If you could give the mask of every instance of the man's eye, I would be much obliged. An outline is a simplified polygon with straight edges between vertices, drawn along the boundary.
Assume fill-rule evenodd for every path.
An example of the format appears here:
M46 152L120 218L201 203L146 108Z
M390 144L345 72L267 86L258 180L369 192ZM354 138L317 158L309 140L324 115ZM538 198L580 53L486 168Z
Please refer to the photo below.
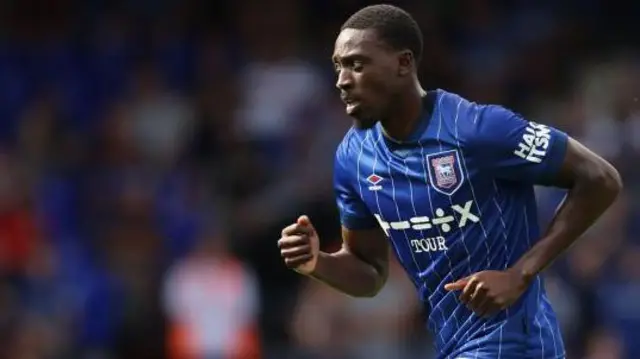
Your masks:
M363 70L364 65L363 63L359 61L355 61L352 67L353 71L359 72Z

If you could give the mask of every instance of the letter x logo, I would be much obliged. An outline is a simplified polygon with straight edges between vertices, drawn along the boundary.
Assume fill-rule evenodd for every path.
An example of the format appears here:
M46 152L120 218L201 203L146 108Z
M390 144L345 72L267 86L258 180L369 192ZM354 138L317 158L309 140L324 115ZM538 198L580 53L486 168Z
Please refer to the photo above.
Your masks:
M459 205L453 205L451 208L462 216L459 221L459 227L464 227L468 220L475 223L479 222L479 217L472 213L471 212L471 208L474 201L467 201L463 207Z

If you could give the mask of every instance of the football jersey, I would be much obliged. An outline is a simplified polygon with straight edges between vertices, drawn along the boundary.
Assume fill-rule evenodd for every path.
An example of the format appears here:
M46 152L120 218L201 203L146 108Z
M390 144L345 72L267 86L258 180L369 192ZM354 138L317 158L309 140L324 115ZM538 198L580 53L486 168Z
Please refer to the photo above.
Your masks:
M554 128L526 120L518 114L498 105L474 103L452 93L438 89L425 95L423 115L412 134L402 142L394 141L384 134L380 123L369 129L350 128L336 150L334 184L342 225L350 230L369 229L379 225L384 230L399 261L417 288L418 294L428 312L428 327L433 335L439 358L564 358L565 352L557 320L545 291L542 278L538 275L528 289L515 304L496 315L485 319L474 314L459 299L460 291L446 292L444 285L482 270L503 270L513 265L540 237L534 192L534 185L554 177L562 165L568 141L566 134Z

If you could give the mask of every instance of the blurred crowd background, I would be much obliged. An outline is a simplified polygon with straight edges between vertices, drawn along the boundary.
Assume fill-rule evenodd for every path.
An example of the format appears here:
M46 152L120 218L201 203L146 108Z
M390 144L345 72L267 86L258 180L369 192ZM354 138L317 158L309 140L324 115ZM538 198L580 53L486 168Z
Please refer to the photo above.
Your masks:
M337 96L330 55L340 25L353 11L371 2L352 0L244 0L240 1L152 0L104 1L96 0L6 0L0 2L0 359L144 359L433 358L431 343L414 290L396 266L384 291L375 299L350 299L284 269L276 245L281 229L304 213L312 217L327 251L339 245L339 227L331 185L333 152L350 123ZM626 183L625 193L603 219L546 273L548 289L559 315L571 359L640 359L640 218L639 203L640 103L639 2L607 0L416 0L396 3L413 13L425 32L425 56L419 72L425 87L454 91L476 101L503 104L536 120L565 130L617 165ZM564 192L540 188L540 223L547 224Z

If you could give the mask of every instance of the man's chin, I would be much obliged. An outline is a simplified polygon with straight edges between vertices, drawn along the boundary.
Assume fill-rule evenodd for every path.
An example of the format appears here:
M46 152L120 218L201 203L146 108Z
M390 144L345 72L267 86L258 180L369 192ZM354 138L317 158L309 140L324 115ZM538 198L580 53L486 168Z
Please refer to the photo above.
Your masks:
M359 129L368 129L372 128L376 125L377 121L373 120L360 118L355 118L354 116L354 126Z
M346 110L347 115L354 119L354 126L359 129L368 129L374 127L377 122L378 121L370 119L373 117L366 115L359 104L355 105L347 105Z

